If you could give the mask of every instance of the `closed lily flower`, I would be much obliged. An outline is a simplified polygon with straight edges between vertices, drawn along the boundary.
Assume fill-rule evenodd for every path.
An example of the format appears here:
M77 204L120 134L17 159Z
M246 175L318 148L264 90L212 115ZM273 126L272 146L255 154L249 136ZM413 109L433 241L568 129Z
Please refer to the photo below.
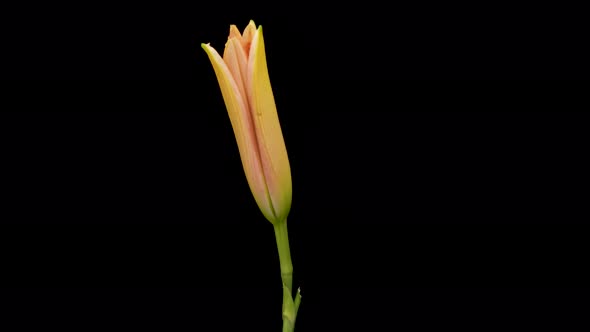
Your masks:
M290 167L268 73L262 29L250 21L242 35L235 25L230 25L230 33L222 56L208 44L201 44L213 66L232 125L246 177L254 197L264 216L273 224L278 249L283 289L283 332L293 332L298 310L301 300L301 293L298 289L294 299L292 294L293 272L286 221L291 206L292 188Z
M265 217L274 225L285 222L291 206L292 188L290 166L277 112L268 72L262 29L251 20L242 35L235 25L231 25L228 39L222 58L215 49L208 44L201 44L212 64L218 81L236 139L242 163L249 186L258 205Z

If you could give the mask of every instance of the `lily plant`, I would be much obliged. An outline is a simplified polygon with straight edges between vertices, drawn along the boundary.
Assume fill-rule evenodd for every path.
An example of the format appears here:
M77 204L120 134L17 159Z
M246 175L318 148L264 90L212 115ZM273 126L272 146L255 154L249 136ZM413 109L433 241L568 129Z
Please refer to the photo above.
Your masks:
M200 44L207 54L215 72L226 107L237 143L240 156L247 181L256 202L264 216L273 225L279 256L281 275L283 286L283 332L293 332L301 299L300 288L294 298L292 294L293 272L287 228L287 217L291 208L292 186L290 166L278 116L267 67L265 48L261 25L257 28L254 22L250 21L242 34L235 25L231 25L228 39L222 56L208 44Z

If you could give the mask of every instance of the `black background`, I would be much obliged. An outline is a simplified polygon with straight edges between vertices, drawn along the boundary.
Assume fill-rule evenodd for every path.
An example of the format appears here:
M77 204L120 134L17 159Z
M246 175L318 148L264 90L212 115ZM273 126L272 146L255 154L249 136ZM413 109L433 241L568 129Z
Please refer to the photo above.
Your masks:
M587 104L585 83L560 80L586 77L580 40L582 23L575 8L544 8L540 5L392 4L389 9L372 5L334 6L327 10L305 4L243 5L169 2L165 4L54 3L42 5L28 4L2 10L2 115L0 119L2 154L2 207L0 235L0 330L25 331L42 328L66 331L119 330L244 330L275 331L280 328L281 284L272 227L261 215L246 184L230 125L212 68L199 44L206 41L221 50L231 23L243 28L251 18L264 27L269 69L292 169L294 194L289 223L296 284L304 290L297 331L356 330L422 331L436 328L462 331L542 329L572 331L587 330L587 227Z

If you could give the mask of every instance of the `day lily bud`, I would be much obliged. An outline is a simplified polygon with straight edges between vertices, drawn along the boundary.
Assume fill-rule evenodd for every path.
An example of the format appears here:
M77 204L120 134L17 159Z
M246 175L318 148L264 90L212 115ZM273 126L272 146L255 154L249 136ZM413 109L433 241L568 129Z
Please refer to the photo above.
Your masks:
M281 129L268 73L263 36L261 26L257 28L251 20L242 35L235 25L230 26L230 33L222 56L208 44L201 44L212 64L223 96L236 139L242 163L249 186L258 205L264 215L271 223L276 224L285 221L291 206L292 189L290 167Z

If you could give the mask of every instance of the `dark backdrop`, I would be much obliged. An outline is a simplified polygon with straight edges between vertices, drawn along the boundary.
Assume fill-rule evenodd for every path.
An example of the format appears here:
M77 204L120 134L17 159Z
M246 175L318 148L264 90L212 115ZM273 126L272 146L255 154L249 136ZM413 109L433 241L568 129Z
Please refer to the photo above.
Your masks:
M297 331L356 330L422 331L435 329L471 330L586 330L587 288L587 127L585 83L513 79L585 78L575 9L480 5L393 4L389 9L367 4L327 10L305 4L241 5L168 2L164 4L31 4L3 10L2 112L0 127L2 165L0 247L0 330L123 331L279 330L280 326L281 287L273 231L256 206L245 181L229 120L211 67L199 44L206 41L221 50L232 22L243 28L251 18L264 27L270 73L293 174L293 205L289 223L296 284L304 290Z

